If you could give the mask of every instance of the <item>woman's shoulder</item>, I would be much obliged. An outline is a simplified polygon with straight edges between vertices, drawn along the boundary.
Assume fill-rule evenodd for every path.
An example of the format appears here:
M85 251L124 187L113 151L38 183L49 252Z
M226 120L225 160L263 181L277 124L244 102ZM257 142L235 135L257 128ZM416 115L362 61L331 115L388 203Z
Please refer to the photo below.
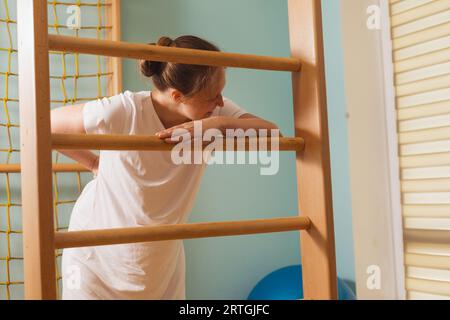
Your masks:
M125 90L119 94L122 98L130 102L140 102L144 99L150 97L150 92L152 91L135 91Z
M144 104L146 104L150 95L150 91L134 91L126 90L114 96L113 98L120 100L122 105L127 109L131 111L136 110L134 111L138 111L142 110Z

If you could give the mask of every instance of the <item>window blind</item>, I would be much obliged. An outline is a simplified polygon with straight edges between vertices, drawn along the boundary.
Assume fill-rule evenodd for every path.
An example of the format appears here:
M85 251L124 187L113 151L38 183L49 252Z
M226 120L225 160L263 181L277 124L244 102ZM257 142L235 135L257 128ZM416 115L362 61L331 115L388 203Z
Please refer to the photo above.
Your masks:
M406 289L408 299L450 299L450 0L390 0L390 16L394 67L400 165L404 237Z

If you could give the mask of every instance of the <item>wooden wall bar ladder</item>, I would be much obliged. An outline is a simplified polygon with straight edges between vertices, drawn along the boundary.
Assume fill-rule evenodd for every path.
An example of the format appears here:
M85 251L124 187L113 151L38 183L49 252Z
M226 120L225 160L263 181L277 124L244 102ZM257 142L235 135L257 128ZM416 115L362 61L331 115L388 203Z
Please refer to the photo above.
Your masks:
M301 230L301 241L304 293L305 299L337 299L337 291L329 150L320 0L288 0L291 58L282 58L160 47L116 41L85 39L64 36L48 35L47 22L47 0L18 0L19 91L21 135L21 168L8 166L4 170L21 171L22 186L25 299L56 299L55 248L208 237ZM52 148L167 150L172 148L154 137L137 136L51 135L50 121L49 50L56 50L139 59L143 58L165 61L292 72L295 138L280 138L280 151L296 151L299 213L298 217L205 223L82 231L78 232L54 232L52 202L52 175L51 152ZM61 166L52 170L67 170L76 168ZM117 83L111 86L119 87Z

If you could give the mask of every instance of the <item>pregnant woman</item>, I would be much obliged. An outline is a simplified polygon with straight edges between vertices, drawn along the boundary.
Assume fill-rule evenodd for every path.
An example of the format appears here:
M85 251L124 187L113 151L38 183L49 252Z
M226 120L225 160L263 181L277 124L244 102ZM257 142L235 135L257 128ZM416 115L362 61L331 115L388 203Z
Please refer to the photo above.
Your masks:
M276 125L249 113L221 94L226 82L224 68L152 61L140 61L140 68L143 75L152 79L153 91L127 92L79 105L60 107L52 111L52 133L70 133L140 135L155 135L167 141L177 127L193 130L193 121L201 121L203 131L214 127L223 132L227 129L278 129ZM87 150L63 150L64 154L84 165L94 173L94 178L86 185L74 206L70 221L69 231L125 227L147 226L186 223L194 202L206 164L174 164L168 151L101 151L99 156ZM163 241L64 249L62 259L63 299L185 299L185 252L182 240ZM215 45L195 36L182 36L173 40L162 36L155 45L172 47L219 51Z

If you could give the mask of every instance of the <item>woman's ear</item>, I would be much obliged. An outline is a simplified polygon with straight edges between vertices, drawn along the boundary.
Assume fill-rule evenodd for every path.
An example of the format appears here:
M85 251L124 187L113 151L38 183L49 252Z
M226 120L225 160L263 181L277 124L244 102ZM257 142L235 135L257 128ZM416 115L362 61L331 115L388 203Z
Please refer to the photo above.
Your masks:
M184 97L182 93L179 91L175 89L170 89L171 91L171 96L173 100L177 103L182 103L183 101L183 97Z

